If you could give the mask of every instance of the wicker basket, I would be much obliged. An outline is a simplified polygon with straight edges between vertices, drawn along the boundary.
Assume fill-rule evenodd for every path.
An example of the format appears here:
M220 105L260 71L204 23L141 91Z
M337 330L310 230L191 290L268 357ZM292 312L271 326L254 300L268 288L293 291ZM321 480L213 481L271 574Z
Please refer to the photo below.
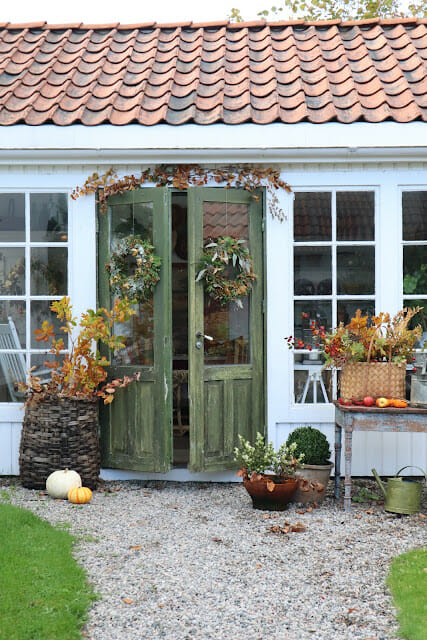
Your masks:
M375 398L383 396L390 398L396 398L405 399L406 393L406 386L405 382L406 374L406 368L405 364L398 364L386 362L359 362L355 363L348 363L343 366L340 381L340 387L341 397L345 400L353 399L357 400L361 400L368 395Z
M80 474L83 486L95 489L97 485L100 469L98 402L93 400L70 398L52 398L33 407L27 405L22 429L19 460L21 481L24 487L44 490L47 477L55 470L68 468L76 471Z

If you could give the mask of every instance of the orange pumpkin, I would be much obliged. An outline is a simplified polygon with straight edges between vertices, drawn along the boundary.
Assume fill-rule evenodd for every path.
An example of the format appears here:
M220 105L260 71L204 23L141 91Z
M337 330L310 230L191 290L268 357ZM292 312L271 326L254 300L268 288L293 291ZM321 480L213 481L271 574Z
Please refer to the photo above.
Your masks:
M68 495L68 500L75 504L83 504L87 503L91 500L92 496L92 492L89 488L85 487L77 487L69 490Z
M391 402L393 407L398 408L405 408L408 406L408 402L406 400L398 399L392 399Z

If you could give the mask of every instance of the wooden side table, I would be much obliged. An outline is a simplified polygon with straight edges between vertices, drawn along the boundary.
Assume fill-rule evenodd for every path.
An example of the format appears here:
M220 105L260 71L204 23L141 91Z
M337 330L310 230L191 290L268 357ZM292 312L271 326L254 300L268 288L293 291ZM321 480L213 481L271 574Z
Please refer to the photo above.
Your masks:
M342 442L342 430L344 430L345 438L344 450L345 460L345 485L344 506L346 512L350 511L351 501L351 470L352 448L352 435L354 431L411 432L427 432L427 408L417 408L409 407L402 409L353 406L345 406L334 401L335 409L335 498L338 499L340 494L340 466Z

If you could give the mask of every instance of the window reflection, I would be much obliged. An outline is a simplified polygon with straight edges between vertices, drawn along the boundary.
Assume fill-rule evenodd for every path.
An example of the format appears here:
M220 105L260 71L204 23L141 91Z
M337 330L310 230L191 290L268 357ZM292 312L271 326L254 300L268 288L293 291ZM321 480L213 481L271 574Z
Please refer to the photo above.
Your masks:
M204 333L210 336L213 340L204 339L205 364L210 365L233 364L244 364L250 362L249 323L249 303L250 297L242 297L242 309L233 303L223 306L204 293ZM204 201L203 206L203 241L205 245L207 241L223 236L228 236L249 241L249 212L248 205L243 203L214 202ZM233 277L233 267L229 268L229 276Z
M66 194L60 193L50 193L46 194L31 194L30 199L30 216L31 242L66 242L68 239L68 217L67 198Z
M25 194L11 194L0 194L0 237L2 242L25 242Z

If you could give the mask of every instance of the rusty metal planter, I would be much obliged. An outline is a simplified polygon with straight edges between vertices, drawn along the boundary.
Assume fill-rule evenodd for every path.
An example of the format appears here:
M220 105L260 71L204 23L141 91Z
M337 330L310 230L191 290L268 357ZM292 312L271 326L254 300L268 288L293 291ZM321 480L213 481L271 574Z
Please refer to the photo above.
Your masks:
M281 477L265 474L256 479L243 478L243 483L252 500L253 508L262 510L281 511L286 509L288 503L292 500L298 485L298 479L294 477ZM267 485L270 481L274 483L274 487L271 492Z

